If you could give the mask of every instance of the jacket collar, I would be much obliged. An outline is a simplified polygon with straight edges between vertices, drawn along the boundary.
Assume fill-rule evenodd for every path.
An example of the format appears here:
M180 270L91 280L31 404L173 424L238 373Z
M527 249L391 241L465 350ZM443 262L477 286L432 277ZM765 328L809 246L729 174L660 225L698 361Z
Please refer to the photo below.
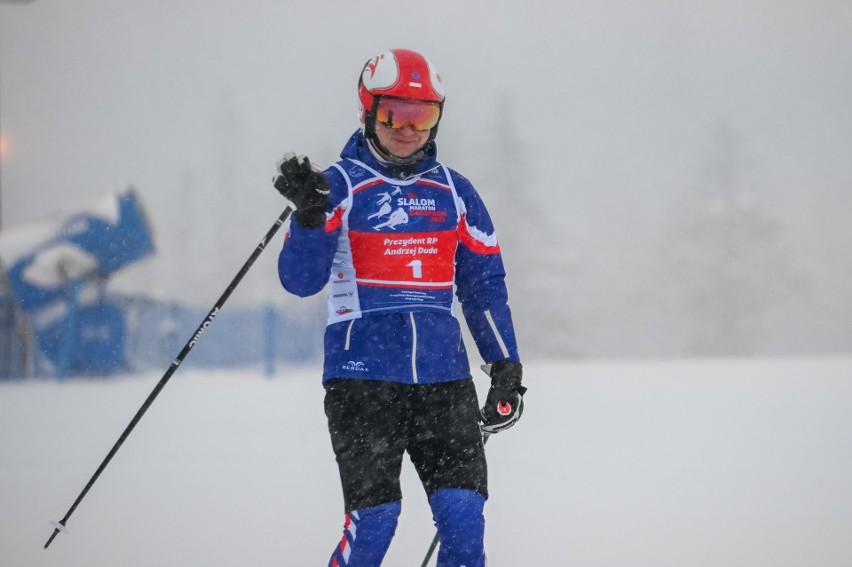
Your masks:
M422 174L438 166L437 157L437 149L434 140L429 142L425 151L423 158L413 164L407 165L397 165L378 159L370 149L362 131L358 129L350 138L340 154L341 158L359 160L384 176L392 179L405 180Z

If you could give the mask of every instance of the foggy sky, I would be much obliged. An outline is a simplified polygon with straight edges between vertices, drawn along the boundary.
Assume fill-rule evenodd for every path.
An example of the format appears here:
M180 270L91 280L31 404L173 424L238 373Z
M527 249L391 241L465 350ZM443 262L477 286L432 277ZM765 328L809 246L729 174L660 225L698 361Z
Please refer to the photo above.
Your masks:
M716 131L727 129L737 139L738 181L784 229L794 266L806 276L811 304L791 305L772 316L781 323L808 318L813 350L842 350L852 337L850 226L847 219L852 200L852 6L844 0L587 2L347 2L215 1L37 0L27 5L0 3L0 123L7 144L2 164L2 227L9 230L130 185L136 187L150 215L158 247L158 256L117 276L115 288L208 304L216 298L284 206L270 184L275 160L286 151L306 153L323 165L332 162L357 123L356 79L363 61L385 49L404 46L424 52L439 69L449 92L439 138L439 158L472 179L488 203L489 187L478 184L495 162L510 163L516 156L487 154L496 124L510 113L532 173L513 201L503 199L492 212L499 231L514 222L513 208L535 203L551 213L553 253L578 259L586 275L563 292L602 307L600 317L619 318L632 301L629 280L655 252L677 205L706 180ZM298 303L280 291L275 272L276 243L261 259L232 300L236 304ZM796 333L777 340L781 346L802 341Z

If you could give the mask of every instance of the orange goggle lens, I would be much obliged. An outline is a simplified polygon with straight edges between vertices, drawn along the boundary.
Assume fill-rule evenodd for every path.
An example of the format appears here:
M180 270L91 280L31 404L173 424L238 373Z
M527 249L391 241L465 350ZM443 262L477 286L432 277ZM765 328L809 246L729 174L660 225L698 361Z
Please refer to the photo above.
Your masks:
M440 104L427 102L380 97L376 109L376 120L394 129L402 128L410 125L417 130L423 131L430 130L437 125L441 115Z

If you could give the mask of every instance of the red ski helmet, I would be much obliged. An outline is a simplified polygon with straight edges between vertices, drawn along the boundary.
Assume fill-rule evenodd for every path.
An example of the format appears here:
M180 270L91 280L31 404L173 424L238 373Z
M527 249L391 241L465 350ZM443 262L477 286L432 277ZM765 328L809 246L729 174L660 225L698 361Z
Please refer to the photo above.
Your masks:
M365 133L368 138L374 137L375 115L380 97L385 97L435 103L442 107L445 97L444 87L440 76L434 66L421 54L407 49L392 49L383 52L369 60L363 67L358 84L358 95L361 106L360 113L361 122L365 124ZM432 129L430 140L434 138L437 132L437 123Z
M445 97L445 92L440 76L435 68L422 54L406 49L392 49L378 55L367 62L362 71L358 86L359 99L362 106L362 119L364 109L368 112L373 108L375 96L385 96L431 102L442 103Z

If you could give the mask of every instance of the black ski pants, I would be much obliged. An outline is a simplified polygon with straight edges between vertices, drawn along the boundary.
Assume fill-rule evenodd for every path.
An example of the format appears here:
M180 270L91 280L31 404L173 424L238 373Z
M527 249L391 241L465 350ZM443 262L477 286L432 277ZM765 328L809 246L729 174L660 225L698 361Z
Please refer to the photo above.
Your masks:
M435 384L406 384L376 380L334 379L326 381L325 409L333 448L339 468L346 513L401 499L400 477L403 455L407 451L428 496L444 488L470 489L487 497L487 470L483 444L479 426L479 406L473 379L467 379Z

